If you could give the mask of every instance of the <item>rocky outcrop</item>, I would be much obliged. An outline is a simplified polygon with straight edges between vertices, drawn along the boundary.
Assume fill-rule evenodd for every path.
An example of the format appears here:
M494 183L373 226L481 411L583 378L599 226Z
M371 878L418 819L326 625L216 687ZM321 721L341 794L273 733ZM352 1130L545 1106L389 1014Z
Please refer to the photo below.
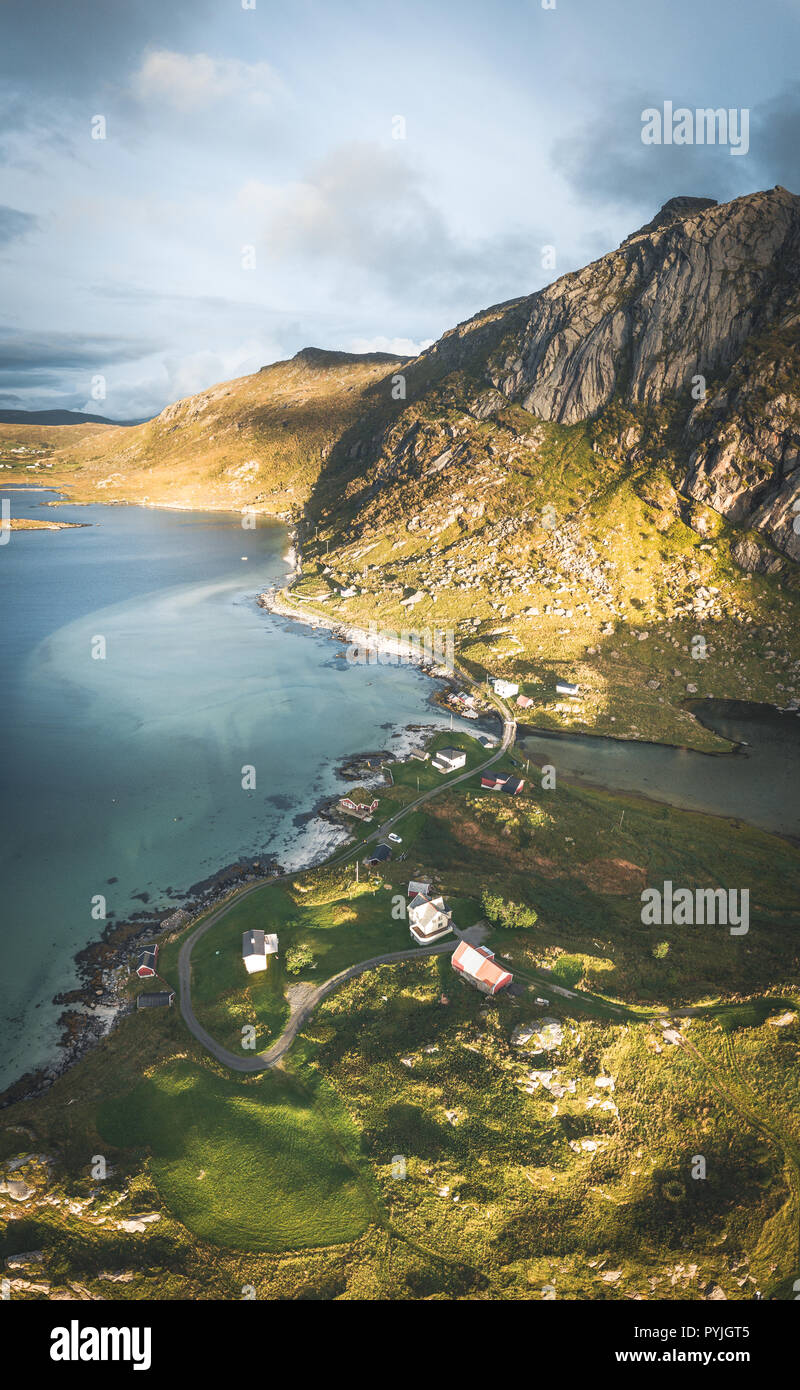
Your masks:
M800 309L800 199L780 188L723 205L689 210L675 220L631 236L616 252L562 279L528 300L526 322L513 349L499 351L489 366L489 377L500 390L543 418L570 424L596 414L617 392L627 404L659 404L667 395L683 393L691 403L692 378L699 373L708 379L730 370L753 333L769 329L786 318L788 288L795 313Z
M485 311L443 337L410 369L479 370L484 378L474 413L483 418L496 412L503 399L514 401L544 420L572 424L598 416L612 402L652 414L669 401L684 424L683 453L687 464L680 491L731 520L762 530L772 545L800 561L800 536L794 528L800 511L800 198L779 187L719 205L705 198L675 197L648 223L611 253L530 296ZM642 459L635 433L630 427L617 440L622 451Z

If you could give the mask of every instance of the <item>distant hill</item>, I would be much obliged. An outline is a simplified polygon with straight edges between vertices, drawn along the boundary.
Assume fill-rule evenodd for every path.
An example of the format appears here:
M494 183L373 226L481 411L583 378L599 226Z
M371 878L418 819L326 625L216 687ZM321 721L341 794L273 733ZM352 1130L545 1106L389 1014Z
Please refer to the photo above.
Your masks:
M78 501L105 499L177 504L197 508L235 508L251 505L268 514L286 516L299 510L306 502L327 458L344 433L366 418L372 392L408 360L383 353L355 354L305 347L291 359L269 365L249 376L223 383L172 404L154 418L131 429L98 429L87 438L61 439L54 460L54 477L69 483L70 497ZM390 397L390 379L383 394Z
M0 424L26 425L25 424L52 426L79 425L93 423L120 426L131 426L142 423L142 420L116 421L103 416L60 409L37 411L29 411L0 408Z

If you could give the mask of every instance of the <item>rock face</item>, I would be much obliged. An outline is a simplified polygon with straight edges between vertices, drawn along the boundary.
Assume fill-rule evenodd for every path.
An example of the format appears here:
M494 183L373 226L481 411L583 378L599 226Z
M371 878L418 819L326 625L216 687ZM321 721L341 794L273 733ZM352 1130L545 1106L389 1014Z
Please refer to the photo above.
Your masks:
M686 469L681 491L732 520L762 530L773 545L800 561L800 535L793 529L800 513L800 198L779 187L719 205L705 198L672 198L650 223L626 239L617 250L535 294L489 309L446 335L421 358L448 371L480 363L485 377L480 413L491 414L493 401L512 400L544 420L572 424L593 417L615 401L635 411L673 403L683 415Z

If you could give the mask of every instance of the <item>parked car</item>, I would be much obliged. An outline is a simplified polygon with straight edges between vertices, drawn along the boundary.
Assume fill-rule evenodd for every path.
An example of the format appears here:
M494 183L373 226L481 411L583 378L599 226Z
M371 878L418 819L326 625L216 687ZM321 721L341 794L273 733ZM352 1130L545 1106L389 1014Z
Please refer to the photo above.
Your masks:
M388 839L394 843L398 844L402 843L402 838L395 833L391 831L387 836Z

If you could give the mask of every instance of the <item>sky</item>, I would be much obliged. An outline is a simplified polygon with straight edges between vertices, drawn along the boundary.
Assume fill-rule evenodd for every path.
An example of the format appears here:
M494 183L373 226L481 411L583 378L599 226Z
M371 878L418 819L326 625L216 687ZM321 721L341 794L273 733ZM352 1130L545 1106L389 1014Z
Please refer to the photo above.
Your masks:
M183 396L292 355L305 346L412 353L485 306L534 290L611 249L679 193L725 199L780 184L800 194L800 0L403 0L90 0L0 0L0 408L74 408L116 419L144 418ZM733 154L731 144L643 143L643 111L676 108L748 111L747 153Z

